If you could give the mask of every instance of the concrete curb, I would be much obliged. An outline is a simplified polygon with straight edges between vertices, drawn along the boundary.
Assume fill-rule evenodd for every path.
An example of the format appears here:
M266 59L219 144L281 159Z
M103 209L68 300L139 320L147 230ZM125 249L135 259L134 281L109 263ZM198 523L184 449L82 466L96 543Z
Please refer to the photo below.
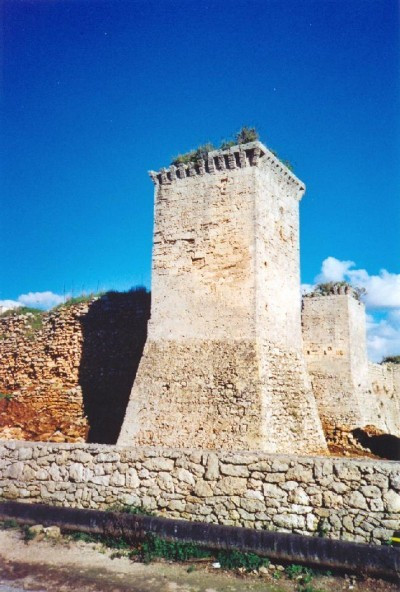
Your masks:
M122 536L133 542L142 540L146 534L153 534L170 541L193 542L211 549L227 549L253 553L286 563L297 563L309 565L317 568L353 572L392 579L400 579L400 549L387 546L378 546L314 537L203 523L115 512L109 512L6 501L0 503L0 520L14 519L21 524L30 524L56 525L65 531L76 531L113 536Z

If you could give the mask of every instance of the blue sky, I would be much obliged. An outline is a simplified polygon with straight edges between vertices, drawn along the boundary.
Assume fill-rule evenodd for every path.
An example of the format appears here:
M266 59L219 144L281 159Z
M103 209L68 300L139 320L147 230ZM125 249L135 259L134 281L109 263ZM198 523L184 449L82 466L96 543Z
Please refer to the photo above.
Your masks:
M322 262L331 257L342 263L342 271L367 270L363 282L387 295L369 306L376 332L383 319L396 333L389 348L400 348L400 328L391 317L400 307L400 211L398 200L400 186L399 59L399 10L397 0L208 1L48 0L3 0L2 137L0 300L24 301L21 296L33 293L27 303L47 304L43 293L62 295L110 288L125 289L138 284L150 285L153 188L146 171L168 165L172 156L210 140L217 144L244 124L256 126L264 143L292 162L296 174L306 183L307 191L301 206L301 252L302 282L310 284L321 271Z

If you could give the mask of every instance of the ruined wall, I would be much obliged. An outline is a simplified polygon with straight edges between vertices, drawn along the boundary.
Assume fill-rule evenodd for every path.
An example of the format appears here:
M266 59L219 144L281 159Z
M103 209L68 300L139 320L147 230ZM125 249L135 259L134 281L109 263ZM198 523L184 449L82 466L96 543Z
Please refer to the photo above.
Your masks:
M237 453L157 448L139 448L77 444L8 443L0 444L0 494L2 498L86 508L106 508L116 503L133 505L151 510L162 516L303 534L375 543L387 542L400 523L400 464L395 462L274 455L263 453Z
M396 364L381 364L369 363L368 367L372 393L376 400L384 422L384 430L389 433L400 437L400 365Z
M130 400L119 440L120 444L146 444L172 446L236 449L262 449L272 451L322 451L326 446L304 363L301 339L299 279L298 206L304 187L260 142L209 153L206 162L175 167L152 174L155 185L155 218L152 281L152 305L149 336Z
M325 430L328 431L336 426L352 429L374 423L377 428L383 428L384 424L383 416L377 405L376 398L372 395L370 386L366 345L365 312L364 305L355 298L351 292L324 296L308 296L303 299L302 322L305 358Z
M303 300L302 321L305 357L325 432L329 442L345 443L353 429L373 425L377 434L384 432L400 437L400 370L392 364L382 365L368 363L366 341L365 306L354 297L353 292L343 288L342 293L319 296L306 296Z
M138 292L125 294L111 293L101 298L60 308L42 315L39 320L31 315L22 315L17 312L0 318L0 432L0 438L80 442L88 437L90 441L114 443L117 439L130 391L146 337L147 320L149 315L150 295Z

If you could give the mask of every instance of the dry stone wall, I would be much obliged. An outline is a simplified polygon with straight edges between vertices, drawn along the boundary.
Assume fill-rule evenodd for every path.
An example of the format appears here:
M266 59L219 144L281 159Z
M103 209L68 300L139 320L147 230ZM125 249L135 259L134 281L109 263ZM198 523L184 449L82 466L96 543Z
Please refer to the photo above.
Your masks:
M163 516L230 525L234 525L373 543L384 543L400 525L400 462L275 455L257 452L234 453L203 450L184 450L150 447L137 448L84 444L58 444L3 442L0 447L0 495L6 499L89 508L106 508L119 503L141 507Z
M14 313L0 318L0 438L52 441L79 441L116 442L130 391L146 337L146 330L150 304L150 295L140 291L129 293L110 293L100 298L59 308L42 315L40 322L31 315Z

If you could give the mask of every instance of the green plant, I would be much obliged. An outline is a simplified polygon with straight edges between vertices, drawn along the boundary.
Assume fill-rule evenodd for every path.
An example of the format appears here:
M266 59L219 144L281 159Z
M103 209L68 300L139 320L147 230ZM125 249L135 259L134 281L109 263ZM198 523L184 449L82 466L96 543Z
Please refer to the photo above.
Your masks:
M99 292L97 293L82 294L75 297L68 297L63 303L59 304L52 309L54 311L70 307L82 303L90 302L93 298L100 297L105 293L103 292Z
M194 543L190 543L174 541L167 541L153 534L148 534L145 539L141 544L139 548L138 553L144 562L148 563L156 558L162 558L174 561L185 561L192 558L204 558L210 556L210 552Z
M310 584L315 575L315 573L311 568L295 564L293 564L286 567L285 572L288 578L292 580L297 580L298 584L298 592L317 592Z
M236 133L235 138L237 144L243 144L255 141L259 139L259 135L256 129L257 128L244 126Z
M243 568L248 572L259 569L261 567L268 567L270 562L269 559L262 557L250 552L246 553L234 550L221 550L217 552L216 557L222 568L231 569Z
M17 528L18 526L18 524L16 520L12 519L6 519L8 520L1 521L0 524L0 528L5 530L10 529Z
M88 543L103 542L104 538L100 535L98 535L77 531L75 532L71 532L69 536L72 540L77 541Z
M186 569L187 573L194 573L192 572L196 571L196 567L192 565L193 566L189 566L187 570Z
M23 539L26 542L32 541L31 540L35 539L36 535L35 533L29 526L25 525L22 527Z
M25 333L26 337L29 339L34 337L35 332L41 329L43 324L43 315L46 313L43 310L35 308L22 306L17 308L8 310L0 314L0 318L4 318L12 316L26 316L27 326Z
M325 538L327 533L328 533L328 529L325 521L323 518L319 520L317 527L317 533L318 537L323 538Z
M309 296L327 296L336 294L340 293L343 288L348 289L353 295L356 299L360 301L362 296L366 294L366 290L363 288L355 287L351 286L348 282L344 281L338 282L329 282L317 284L314 288L312 292L310 292Z
M117 503L110 506L105 510L108 511L124 513L134 515L138 515L152 516L156 515L150 510L142 507L130 505L120 504Z
M14 397L14 394L12 393L0 393L0 400L4 399L9 401L10 400Z
M396 355L392 356L385 356L381 362L381 364L386 363L400 364L400 355Z
M190 162L196 162L200 159L206 159L208 152L215 150L215 146L211 143L207 143L199 146L197 149L188 152L184 154L179 155L174 158L171 164L177 166L182 163L187 164Z

